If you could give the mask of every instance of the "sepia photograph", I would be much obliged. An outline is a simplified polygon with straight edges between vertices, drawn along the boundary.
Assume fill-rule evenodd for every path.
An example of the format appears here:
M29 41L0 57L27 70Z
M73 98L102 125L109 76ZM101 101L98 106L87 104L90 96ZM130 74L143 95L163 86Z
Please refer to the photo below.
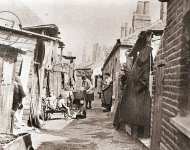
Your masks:
M190 150L190 0L4 0L0 0L0 150Z

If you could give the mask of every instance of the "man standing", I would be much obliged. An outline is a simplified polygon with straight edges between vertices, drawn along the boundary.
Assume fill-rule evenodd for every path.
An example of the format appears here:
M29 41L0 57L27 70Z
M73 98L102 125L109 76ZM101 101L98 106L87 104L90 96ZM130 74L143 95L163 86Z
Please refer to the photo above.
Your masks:
M86 103L86 109L91 109L92 107L91 102L92 104L93 96L93 87L90 80L87 78L85 77L87 76L82 76L82 87L84 88L84 92Z

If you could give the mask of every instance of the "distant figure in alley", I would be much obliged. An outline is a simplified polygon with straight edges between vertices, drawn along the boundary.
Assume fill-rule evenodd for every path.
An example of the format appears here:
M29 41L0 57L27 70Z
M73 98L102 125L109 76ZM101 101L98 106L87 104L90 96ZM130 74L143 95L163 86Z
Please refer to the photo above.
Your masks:
M109 73L105 73L105 79L103 83L103 107L105 107L105 111L104 109L103 112L109 112L111 111L112 103L112 95L113 91L112 86L112 79Z

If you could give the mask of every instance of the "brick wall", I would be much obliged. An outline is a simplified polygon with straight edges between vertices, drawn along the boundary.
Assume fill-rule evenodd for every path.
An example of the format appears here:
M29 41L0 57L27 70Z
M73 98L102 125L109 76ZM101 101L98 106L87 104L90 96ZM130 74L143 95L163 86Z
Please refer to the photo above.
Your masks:
M179 130L173 126L170 122L170 118L176 116L179 111L185 106L187 98L185 92L187 88L187 72L188 74L187 65L187 58L188 54L183 49L182 36L183 38L183 4L184 0L171 0L168 2L167 15L167 23L163 41L164 41L163 46L164 46L162 55L166 63L164 69L164 77L162 97L161 108L162 113L161 126L161 141L160 150L183 150L178 144L180 139Z

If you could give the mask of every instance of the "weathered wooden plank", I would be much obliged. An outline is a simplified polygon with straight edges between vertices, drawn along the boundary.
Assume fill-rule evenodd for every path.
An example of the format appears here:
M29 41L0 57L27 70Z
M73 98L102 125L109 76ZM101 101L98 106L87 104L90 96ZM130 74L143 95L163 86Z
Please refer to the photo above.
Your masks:
M7 82L2 82L3 78L3 72L5 72L5 70L3 70L3 66L5 62L3 59L0 59L0 91L0 123L0 133L11 133L11 115L13 99L13 90L14 86L12 82L13 72L14 72L14 67L12 67L13 70L10 70L10 74L12 71L11 77L11 81L6 83ZM10 64L14 66L14 63ZM8 71L7 69L6 71Z
M153 118L152 131L151 150L159 150L161 138L160 139L161 135L161 108L162 94L163 86L162 88L163 74L163 69L162 67L158 67L156 71L156 92L154 101L153 110Z
M0 102L1 100L0 107L0 114L1 112L0 119L0 132L3 133L10 133L11 127L11 112L13 97L13 85L1 85L1 89Z

